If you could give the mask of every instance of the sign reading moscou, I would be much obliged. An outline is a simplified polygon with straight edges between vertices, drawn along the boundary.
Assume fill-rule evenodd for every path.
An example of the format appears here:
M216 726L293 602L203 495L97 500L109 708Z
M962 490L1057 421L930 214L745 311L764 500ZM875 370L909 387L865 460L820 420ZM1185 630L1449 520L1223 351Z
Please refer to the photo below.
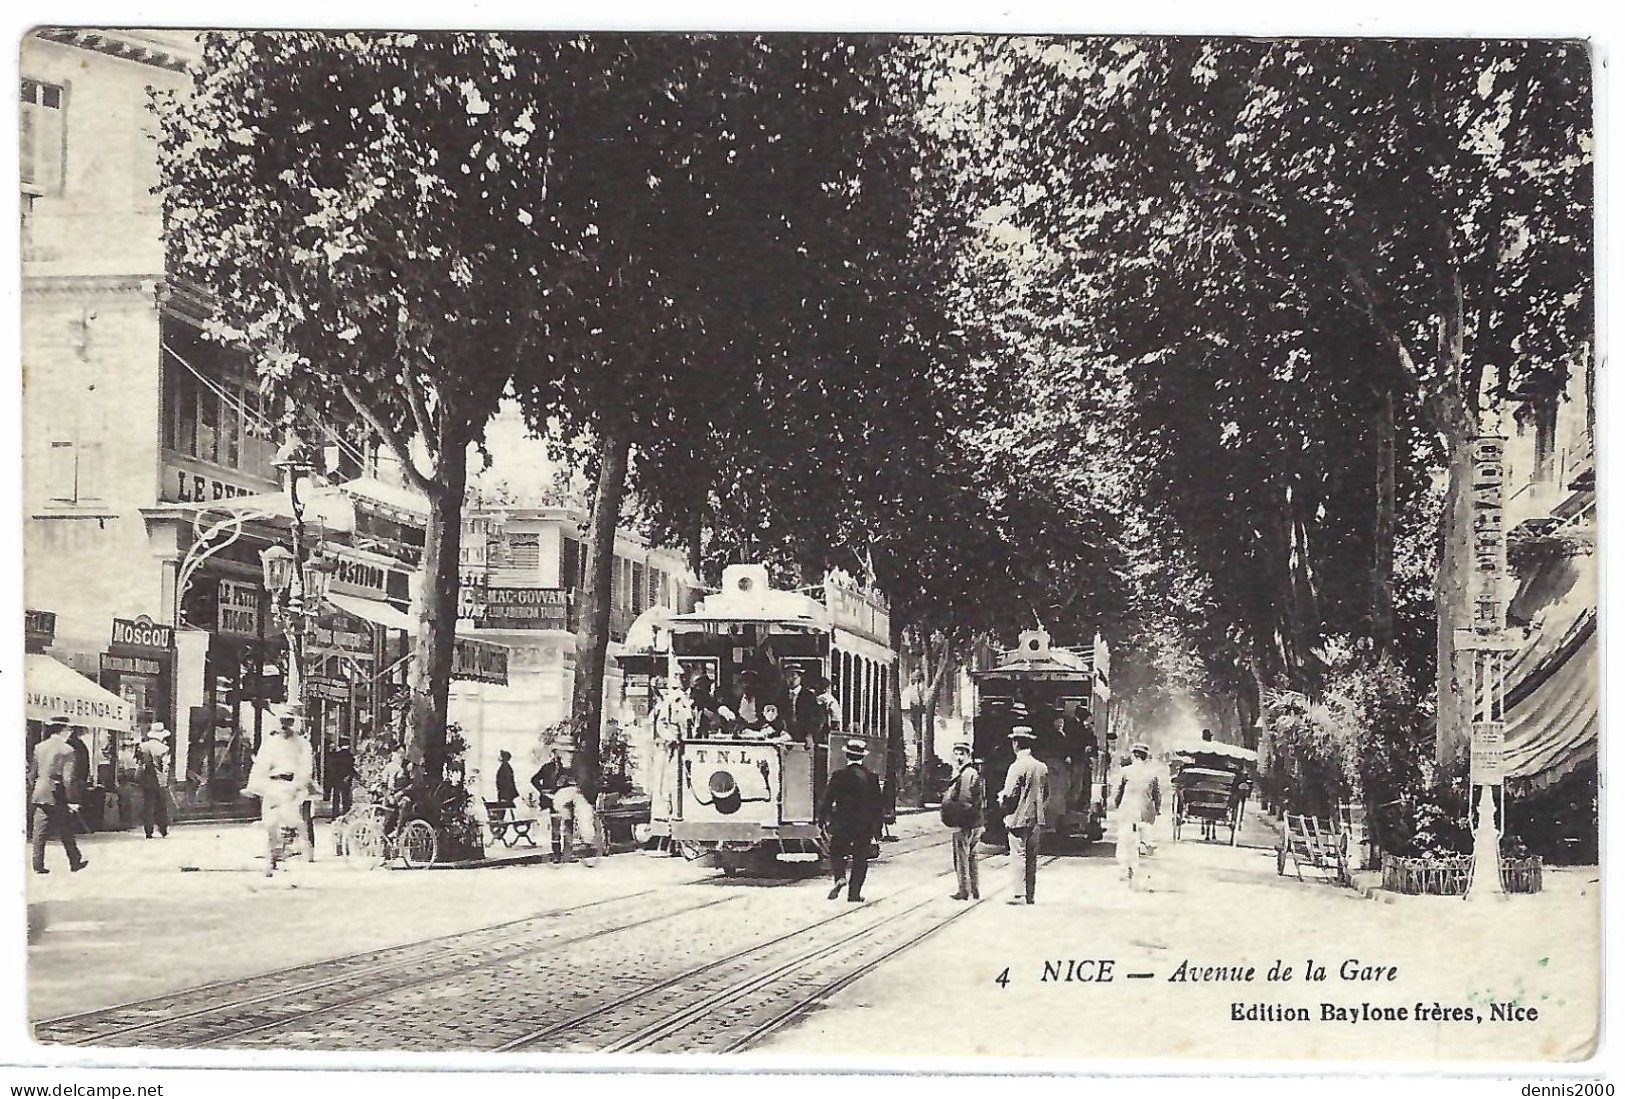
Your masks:
M174 649L174 628L170 625L154 623L149 617L144 615L132 620L119 618L113 620L111 644L137 649L167 652Z

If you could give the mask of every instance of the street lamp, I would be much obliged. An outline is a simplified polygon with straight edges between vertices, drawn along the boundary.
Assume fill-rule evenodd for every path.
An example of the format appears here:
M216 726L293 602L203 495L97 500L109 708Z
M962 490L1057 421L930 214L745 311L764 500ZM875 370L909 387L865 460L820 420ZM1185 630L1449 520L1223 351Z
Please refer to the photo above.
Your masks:
M271 464L280 472L289 498L292 518L291 533L292 549L275 544L260 552L266 590L270 594L273 612L284 632L288 654L287 699L289 703L302 703L303 671L302 635L321 609L333 565L319 558L307 560L304 549L304 505L299 496L299 482L315 469L306 455L306 447L297 436L289 435Z

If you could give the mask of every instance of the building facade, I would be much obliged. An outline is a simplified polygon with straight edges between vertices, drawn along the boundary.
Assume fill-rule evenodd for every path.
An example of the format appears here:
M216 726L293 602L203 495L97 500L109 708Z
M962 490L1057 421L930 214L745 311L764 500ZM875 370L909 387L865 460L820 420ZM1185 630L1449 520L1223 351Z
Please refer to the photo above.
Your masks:
M465 515L462 542L459 632L504 646L508 650L507 684L454 683L448 715L469 742L467 763L478 772L477 785L490 797L500 751L510 751L520 786L544 760L543 733L569 716L574 680L578 618L585 582L584 510L562 504L545 507L472 507ZM617 534L611 589L611 641L605 676L605 773L636 773L644 750L637 731L643 698L625 689L616 657L638 617L654 607L677 613L691 610L700 592L680 552L652 547L625 529Z
M271 706L288 702L288 638L273 618L259 553L299 539L334 562L332 595L309 623L306 665L310 726L319 758L382 719L404 680L398 657L423 539L422 518L393 486L360 476L367 459L337 435L320 441L324 467L300 478L297 510L286 477L273 467L277 439L247 356L203 339L201 294L166 277L151 92L182 88L197 48L191 36L177 33L46 30L27 35L22 45L22 317L25 600L34 620L54 625L38 652L95 681L127 704L130 719L98 734L96 774L104 795L132 815L133 744L156 723L170 731L174 772L169 778L183 814L235 807Z

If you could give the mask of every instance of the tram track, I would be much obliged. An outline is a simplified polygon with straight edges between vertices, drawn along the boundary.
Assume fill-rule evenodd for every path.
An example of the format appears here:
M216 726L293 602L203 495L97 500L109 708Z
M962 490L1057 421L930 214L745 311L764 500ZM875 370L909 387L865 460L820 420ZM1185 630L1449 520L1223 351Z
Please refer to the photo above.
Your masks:
M940 883L953 873L948 870L890 896L702 963L657 982L623 994L498 1047L503 1052L542 1048L558 1052L734 1052L746 1049L805 1016L836 992L957 920L983 902L958 905L944 918Z
M748 888L674 908L667 890L649 889L537 914L470 931L335 958L41 1022L34 1027L38 1041L75 1045L146 1046L158 1048L518 1050L539 1048L605 1048L590 1035L624 1034L617 1012L648 1020L651 1011L682 1015L683 1022L635 1041L630 1048L657 1048L667 1030L677 1035L711 1008L694 1008L691 986L702 983L718 1007L714 986L721 972L732 995L770 987L778 980L867 937L900 902L895 896L848 908L807 925L805 909L772 914L765 938L740 949L736 917L714 920L709 910L756 895ZM887 846L884 862L918 866L915 856L945 845L939 838ZM562 1011L561 1016L538 1027L537 1011ZM537 988L553 990L553 1002L537 1005ZM905 916L927 907L928 899L906 909ZM669 1002L660 1007L649 1002L664 992ZM925 885L934 890L945 874L936 874ZM618 935L641 932L631 946ZM611 993L602 1003L591 988Z
M176 1027L195 1026L211 1016L238 1019L263 1004L382 980L381 992L403 985L387 983L391 974L412 973L406 984L433 979L449 964L464 964L470 954L485 957L487 964L558 945L562 933L572 942L648 923L614 907L656 896L661 890L647 889L523 917L466 932L443 935L396 946L372 949L250 976L217 981L176 992L42 1021L33 1026L38 1041L67 1045L126 1044L125 1040L167 1031L153 1044L183 1048L207 1044L208 1040L172 1042ZM583 916L607 927L572 937L560 922ZM692 907L697 910L734 899L719 898ZM675 914L668 908L661 908L653 918Z

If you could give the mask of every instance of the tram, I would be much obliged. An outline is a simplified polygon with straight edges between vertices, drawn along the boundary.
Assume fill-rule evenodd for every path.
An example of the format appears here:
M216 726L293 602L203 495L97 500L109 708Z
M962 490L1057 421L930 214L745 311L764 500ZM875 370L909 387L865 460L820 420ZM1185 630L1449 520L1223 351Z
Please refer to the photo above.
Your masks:
M826 575L820 596L772 588L765 565L742 564L725 567L720 591L705 597L690 613L658 615L635 623L627 638L635 644L617 659L633 690L663 679L666 692L684 691L693 712L674 748L655 748L650 831L689 859L728 873L765 872L782 863L817 864L823 859L816 814L830 774L845 764L844 745L857 738L868 744L865 766L878 776L886 776L888 733L897 673L886 602L878 593L837 571ZM780 715L775 725L763 725L761 712L771 703ZM791 700L792 669L800 674L802 688Z
M1027 725L1035 731L1034 753L1049 769L1050 785L1044 828L1064 840L1096 841L1104 835L1106 767L1109 762L1110 653L1106 643L1097 635L1092 649L1083 652L1052 646L1047 631L1034 630L1021 633L1016 650L1005 653L997 667L971 672L976 691L972 751L982 763L988 800L984 841L999 846L1006 842L997 798L1014 755L1007 736L1014 725Z

